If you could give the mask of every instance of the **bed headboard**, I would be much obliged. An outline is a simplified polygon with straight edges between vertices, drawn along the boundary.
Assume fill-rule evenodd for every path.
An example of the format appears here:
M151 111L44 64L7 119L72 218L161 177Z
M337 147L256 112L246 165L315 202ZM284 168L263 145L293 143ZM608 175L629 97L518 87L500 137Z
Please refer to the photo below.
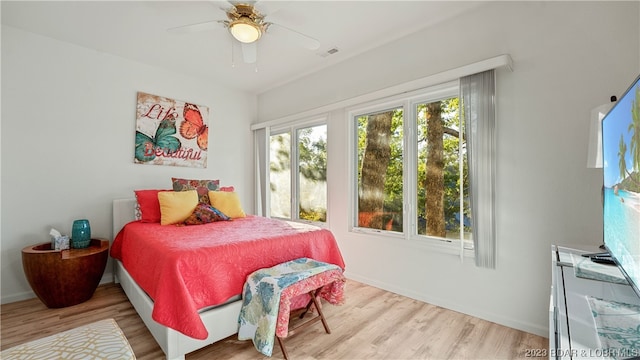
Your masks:
M135 207L137 202L135 198L131 198L129 199L117 199L113 200L113 236L114 238L123 227L128 223L135 220Z

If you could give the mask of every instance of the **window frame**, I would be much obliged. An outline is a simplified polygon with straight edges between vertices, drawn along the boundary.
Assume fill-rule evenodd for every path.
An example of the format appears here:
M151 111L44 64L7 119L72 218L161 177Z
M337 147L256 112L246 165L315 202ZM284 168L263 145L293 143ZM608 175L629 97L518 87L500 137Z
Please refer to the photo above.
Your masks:
M352 232L368 234L383 234L387 237L404 238L406 233L406 222L403 221L403 233L398 232L367 228L358 226L358 195L359 191L358 186L359 182L358 175L358 139L357 118L361 116L382 112L393 109L402 109L403 113L403 132L407 131L406 126L407 102L398 96L394 96L383 101L374 101L363 105L350 108L347 111L347 120L349 124L349 147L350 151L349 162L350 176L349 174L351 192L349 210L350 215L349 226L349 231ZM406 151L407 141L405 135L403 138L403 183L407 168ZM402 201L405 202L402 213L404 219L407 213L407 206L406 201ZM403 185L403 199L407 199L407 187Z
M351 232L393 239L401 239L413 245L435 247L453 254L459 254L461 246L461 238L449 239L418 234L417 227L417 159L418 153L417 136L416 111L418 104L422 104L454 97L459 97L459 79L409 92L392 96L349 107L346 112L349 125L349 145L350 153L349 170L350 186L349 231ZM377 229L372 229L358 226L358 130L357 117L390 109L403 109L403 115L403 221L403 231L399 232ZM465 240L464 245L465 255L472 255L473 243L470 247Z
M289 122L285 124L270 126L267 141L270 145L271 137L286 133L290 133L290 181L291 187L290 192L291 206L290 210L291 218L273 217L279 219L311 224L321 227L328 227L329 219L329 211L328 180L326 191L326 222L306 220L299 217L300 190L299 179L299 131L308 128L319 126L325 126L327 130L326 139L327 145L327 163L329 163L329 142L328 135L329 131L328 116L325 114L302 120ZM271 162L270 151L267 157L266 176L267 182L268 200L266 212L266 217L272 217L271 212L271 192L270 187L271 175L270 164ZM329 167L327 165L327 180L328 178Z

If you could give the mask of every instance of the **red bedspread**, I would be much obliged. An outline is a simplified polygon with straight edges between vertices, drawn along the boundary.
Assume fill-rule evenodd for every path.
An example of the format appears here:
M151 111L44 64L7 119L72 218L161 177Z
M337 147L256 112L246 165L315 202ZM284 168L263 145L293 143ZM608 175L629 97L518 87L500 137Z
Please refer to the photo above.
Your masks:
M280 263L299 258L306 257L338 265L344 269L344 262L333 234L328 230L309 225L255 216L195 226L163 226L157 223L130 222L118 233L111 248L111 256L120 260L139 286L154 300L152 318L159 323L196 339L206 339L208 333L198 314L199 309L223 303L232 297L241 294L244 282L249 274L261 268L271 267Z

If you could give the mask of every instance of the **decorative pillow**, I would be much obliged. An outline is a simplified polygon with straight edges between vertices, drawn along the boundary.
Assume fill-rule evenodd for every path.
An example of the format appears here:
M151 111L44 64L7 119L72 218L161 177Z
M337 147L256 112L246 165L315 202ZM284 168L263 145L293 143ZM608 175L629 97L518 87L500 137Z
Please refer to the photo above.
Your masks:
M184 222L194 211L198 203L198 195L196 190L185 191L177 192L173 191L161 192L158 193L158 198L160 206L161 216L161 225L166 225L180 223Z
M213 191L209 191L209 197L212 206L216 208L232 219L237 218L245 217L246 215L243 210L241 206L239 198L236 192Z
M136 219L146 223L156 223L161 221L161 215L160 206L158 198L158 193L164 191L170 191L172 190L151 189L147 190L135 190L134 192L137 200L137 204L136 209L140 213L139 218L136 214Z
M142 218L141 210L140 208L140 204L136 201L134 209L134 217L136 221L141 220Z
M197 225L220 221L226 221L231 219L219 210L209 204L199 203L196 207L194 211L184 222L185 225Z
M174 191L181 191L196 190L198 194L199 202L203 203L210 204L208 192L218 190L219 186L219 180L193 180L176 178L172 178L172 185Z

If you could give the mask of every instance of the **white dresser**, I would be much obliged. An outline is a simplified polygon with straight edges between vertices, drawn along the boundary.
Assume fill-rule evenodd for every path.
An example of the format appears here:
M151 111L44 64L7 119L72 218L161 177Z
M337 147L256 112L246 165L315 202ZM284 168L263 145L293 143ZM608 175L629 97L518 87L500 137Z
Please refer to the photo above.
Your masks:
M595 280L576 275L574 264L589 260L579 254L600 252L604 251L596 247L591 249L585 248L581 250L553 245L552 250L552 282L549 315L549 359L591 359L632 358L640 356L640 349L628 349L622 352L622 357L617 354L610 354L602 348L589 302L591 297L634 305L640 305L640 299L628 284L622 284L606 281ZM599 265L605 275L615 272L621 277L621 273L616 267L609 265L592 264L596 272Z

